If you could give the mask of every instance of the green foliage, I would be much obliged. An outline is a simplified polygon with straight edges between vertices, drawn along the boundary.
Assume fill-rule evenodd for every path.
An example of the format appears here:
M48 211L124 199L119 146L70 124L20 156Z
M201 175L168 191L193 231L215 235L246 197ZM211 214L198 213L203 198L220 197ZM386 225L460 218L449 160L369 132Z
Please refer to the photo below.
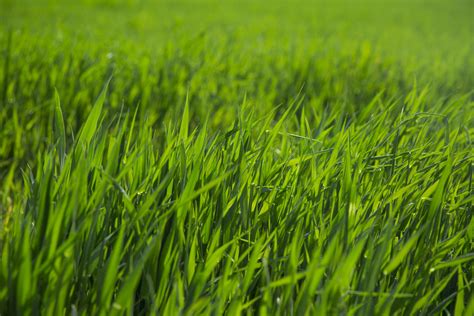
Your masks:
M0 102L0 315L53 314L97 315L202 314L355 314L360 315L439 314L470 315L474 312L473 273L474 249L473 191L474 83L473 38L468 36L470 3L433 1L432 8L425 8L422 1L391 3L391 11L362 0L355 6L341 0L331 4L325 1L276 1L274 7L262 2L203 1L199 6L190 2L146 1L95 1L71 2L22 0L8 3L8 15L0 13L6 24L0 26ZM31 12L40 5L45 14L34 16ZM93 23L80 23L86 14Z

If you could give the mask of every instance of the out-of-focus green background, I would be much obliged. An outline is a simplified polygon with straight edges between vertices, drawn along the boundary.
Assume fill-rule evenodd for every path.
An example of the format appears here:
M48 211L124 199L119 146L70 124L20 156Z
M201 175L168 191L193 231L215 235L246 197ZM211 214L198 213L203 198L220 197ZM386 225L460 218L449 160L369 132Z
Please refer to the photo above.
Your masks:
M22 108L41 108L51 101L54 88L58 89L73 118L69 118L69 126L77 126L100 91L101 85L113 73L114 77L109 104L112 108L142 104L143 109L151 109L151 115L167 116L172 108L183 104L188 95L194 118L203 118L212 110L214 126L227 126L235 116L234 106L242 102L244 96L265 114L277 104L284 104L301 92L312 106L322 108L330 104L351 115L355 114L381 92L385 100L402 98L416 86L429 88L432 101L458 94L470 93L474 85L474 7L472 1L456 0L452 1L426 0L403 1L345 0L330 1L318 0L232 1L107 0L57 1L37 0L2 0L0 14L0 40L8 67L0 67L0 76L3 80L3 97L10 105L21 104Z
M1 20L3 28L10 27L58 39L63 37L80 36L90 40L99 40L109 44L128 38L144 46L156 48L168 40L175 40L181 36L191 37L204 31L217 37L231 33L238 37L242 44L252 46L268 42L277 47L289 42L303 46L307 42L317 41L322 49L350 49L349 43L368 41L381 47L386 54L402 57L414 56L423 57L435 55L447 58L473 44L474 10L472 1L466 0L443 1L439 0L414 0L410 1L340 0L331 1L319 0L280 0L270 1L231 0L227 1L209 0L198 1L182 0L83 0L79 1L15 0L2 0ZM427 59L422 57L421 64Z

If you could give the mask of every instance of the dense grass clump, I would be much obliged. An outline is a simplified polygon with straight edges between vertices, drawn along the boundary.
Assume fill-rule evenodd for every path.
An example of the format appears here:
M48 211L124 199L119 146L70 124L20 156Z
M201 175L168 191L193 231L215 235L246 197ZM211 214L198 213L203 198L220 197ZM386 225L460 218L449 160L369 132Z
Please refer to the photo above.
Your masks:
M0 315L102 315L287 314L294 315L355 314L359 315L474 314L474 222L473 218L474 58L470 1L433 1L428 9L419 1L387 4L388 8L365 0L357 0L357 5L341 1L278 1L272 6L259 2L225 3L208 0L201 3L138 1L81 1L70 3L20 0L2 2L0 33L0 290ZM33 14L40 7L44 15Z

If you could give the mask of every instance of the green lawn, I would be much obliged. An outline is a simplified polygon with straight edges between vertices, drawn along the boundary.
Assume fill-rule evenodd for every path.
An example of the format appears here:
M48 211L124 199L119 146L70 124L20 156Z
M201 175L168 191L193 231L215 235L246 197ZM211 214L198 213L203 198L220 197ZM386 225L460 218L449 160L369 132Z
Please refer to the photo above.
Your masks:
M474 5L473 1L278 0L274 1L162 0L0 0L0 315L241 315L474 315L474 149Z

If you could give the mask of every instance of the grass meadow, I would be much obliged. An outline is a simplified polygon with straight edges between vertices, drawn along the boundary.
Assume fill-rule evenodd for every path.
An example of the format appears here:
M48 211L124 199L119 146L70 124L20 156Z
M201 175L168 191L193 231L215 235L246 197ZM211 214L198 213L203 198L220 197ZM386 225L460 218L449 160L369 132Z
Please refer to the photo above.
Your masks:
M277 0L271 1L163 0L0 0L0 315L474 315L474 149L474 5L473 1Z

